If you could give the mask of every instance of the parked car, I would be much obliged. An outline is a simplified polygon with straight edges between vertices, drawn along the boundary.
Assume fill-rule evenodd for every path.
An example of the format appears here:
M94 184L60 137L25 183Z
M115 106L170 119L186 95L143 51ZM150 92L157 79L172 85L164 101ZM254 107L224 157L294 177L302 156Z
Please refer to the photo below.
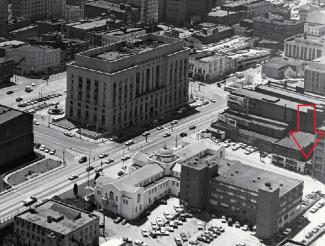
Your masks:
M171 134L167 132L163 134L163 137L169 137Z
M112 221L116 224L120 223L123 219L120 217L118 217L116 218Z
M148 231L146 229L142 228L141 227L141 232L143 236L144 237L148 237L149 235Z
M151 134L147 131L146 130L143 134L142 132L142 136L146 137L147 136Z
M125 161L131 158L130 157L129 155L125 155L121 157L122 162L123 161Z
M69 137L73 137L73 133L66 131L68 132L64 132L64 135Z
M183 232L181 232L180 235L181 239L182 237L183 242L189 241L188 240L187 235Z
M118 174L118 176L120 176L124 175L124 172L123 171L119 171Z
M177 120L173 120L172 122L171 120L171 125L174 125L178 123L178 121Z
M159 126L155 128L158 130L160 130L164 129L163 126Z
M83 156L79 159L79 163L83 163L87 162L87 156Z
M126 142L125 143L126 146L130 146L130 145L134 144L134 141L132 140L130 140Z
M186 137L188 134L184 132L182 132L181 134L180 132L180 137Z
M19 102L23 100L23 98L21 97L17 97L16 100L16 102Z
M13 94L15 92L11 90L10 90L5 93L8 95Z
M193 130L197 128L196 127L195 125L191 125L190 127L189 125L189 130Z
M56 152L56 150L55 149L51 149L49 153L50 155L54 155Z
M106 153L101 153L100 155L99 153L99 158L102 158L100 159L107 157L109 155Z
M181 246L182 245L182 241L181 238L177 237L174 237L174 240L177 246Z
M121 223L123 225L125 225L127 222L126 218L125 220L124 218Z

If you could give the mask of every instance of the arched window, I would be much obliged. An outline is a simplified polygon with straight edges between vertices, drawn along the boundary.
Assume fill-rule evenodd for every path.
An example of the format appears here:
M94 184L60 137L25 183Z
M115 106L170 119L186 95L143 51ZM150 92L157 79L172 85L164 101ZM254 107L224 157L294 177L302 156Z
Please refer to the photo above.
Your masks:
M114 194L111 190L109 193L109 198L110 200L114 200Z
M137 197L137 201L139 204L141 197L141 195L139 193Z

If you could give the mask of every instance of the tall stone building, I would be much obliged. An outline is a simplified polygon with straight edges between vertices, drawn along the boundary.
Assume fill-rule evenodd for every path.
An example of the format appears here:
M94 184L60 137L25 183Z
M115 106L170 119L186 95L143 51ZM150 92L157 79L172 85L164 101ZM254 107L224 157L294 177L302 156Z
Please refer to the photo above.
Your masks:
M68 65L67 82L66 117L73 121L77 121L89 126L104 129L111 134L128 127L141 125L164 116L185 105L188 101L188 69L189 49L183 47L183 41L173 38L151 34L86 51L78 54L74 63Z
M2 36L6 36L7 34L7 30L8 12L8 0L0 0L0 37Z

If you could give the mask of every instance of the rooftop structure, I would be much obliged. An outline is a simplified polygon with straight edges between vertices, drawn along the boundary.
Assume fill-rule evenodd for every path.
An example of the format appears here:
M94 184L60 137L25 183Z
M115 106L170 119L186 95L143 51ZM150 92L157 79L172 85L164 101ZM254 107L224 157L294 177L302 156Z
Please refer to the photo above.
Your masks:
M17 117L24 114L24 112L22 112L13 108L8 107L4 105L0 105L0 125ZM6 58L1 58L1 60L9 60Z

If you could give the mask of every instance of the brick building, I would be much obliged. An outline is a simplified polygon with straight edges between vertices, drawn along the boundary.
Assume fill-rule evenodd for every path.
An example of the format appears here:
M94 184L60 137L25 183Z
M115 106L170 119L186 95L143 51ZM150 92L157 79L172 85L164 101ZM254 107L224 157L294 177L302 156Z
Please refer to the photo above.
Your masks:
M294 219L298 215L301 208L303 185L303 181L301 181L240 163L239 161L232 161L222 158L216 158L206 155L196 159L193 161L182 165L181 173L180 200L186 207L198 209L205 209L215 211L220 215L231 216L233 220L237 220L252 227L256 224L256 232L258 237L267 238L271 238Z
M13 75L13 65L14 67L13 61L12 59L2 58L0 58L0 85L6 84L10 83L11 78Z

